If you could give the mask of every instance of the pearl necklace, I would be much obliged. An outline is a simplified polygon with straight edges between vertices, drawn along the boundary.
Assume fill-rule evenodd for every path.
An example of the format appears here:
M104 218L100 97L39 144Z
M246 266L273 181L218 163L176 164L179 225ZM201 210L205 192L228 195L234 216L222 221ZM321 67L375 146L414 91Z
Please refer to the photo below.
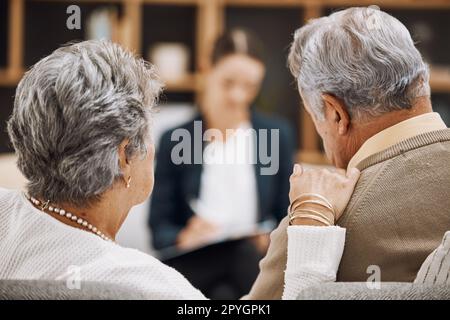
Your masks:
M63 209L59 208L49 205L49 200L45 203L26 194L26 198L43 211L46 209L51 212L58 214L62 217L65 217L88 229L88 230L102 238L104 240L113 242L109 237L105 236L101 231L91 224L86 220L76 216L75 214L68 212Z

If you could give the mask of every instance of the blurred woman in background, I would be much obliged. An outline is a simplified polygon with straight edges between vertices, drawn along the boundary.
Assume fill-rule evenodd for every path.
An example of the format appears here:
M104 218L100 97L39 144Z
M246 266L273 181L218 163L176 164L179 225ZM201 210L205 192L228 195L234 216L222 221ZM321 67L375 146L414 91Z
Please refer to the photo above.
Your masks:
M249 234L260 229L264 222L273 221L275 226L285 215L288 204L289 176L291 172L294 148L294 138L289 125L283 121L262 115L252 104L259 92L265 73L261 44L251 33L241 30L234 30L218 38L212 51L212 66L206 75L204 91L200 106L200 114L189 122L167 132L162 136L159 146L155 176L156 184L152 199L149 222L152 231L153 245L157 250L174 247L181 252L201 247L234 234ZM265 234L233 241L226 241L169 259L161 251L163 259L182 273L198 288L211 298L238 298L249 290L258 272L258 263L267 248L268 238ZM202 136L213 129L217 134L207 144L202 141L191 141L190 163L174 164L172 151L177 143L173 137L177 130L187 131L195 139L194 130L201 123ZM261 143L265 143L273 161L278 161L276 174L263 175L261 170L265 165L257 155L261 151ZM201 152L202 164L192 160ZM262 128L268 131L267 137L258 133ZM202 148L195 149L195 143L201 143ZM250 139L252 130L257 134ZM234 133L226 135L231 128Z

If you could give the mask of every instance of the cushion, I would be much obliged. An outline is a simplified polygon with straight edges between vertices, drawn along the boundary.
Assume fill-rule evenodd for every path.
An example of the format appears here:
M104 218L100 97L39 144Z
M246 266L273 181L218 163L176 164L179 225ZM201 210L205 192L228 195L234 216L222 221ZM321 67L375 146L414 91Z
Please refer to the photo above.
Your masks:
M450 231L447 231L445 234L441 243L426 259L422 265L418 273L414 283L419 284L435 285L438 284L450 284Z
M420 285L411 283L389 282L381 282L379 288L370 289L367 282L333 282L307 288L300 293L297 298L299 300L446 300L450 299L450 285Z
M0 280L0 300L122 300L135 299L140 300L145 299L145 295L135 291L131 291L119 285L106 284L91 282L83 282L80 289L69 289L66 285L65 281L39 280Z

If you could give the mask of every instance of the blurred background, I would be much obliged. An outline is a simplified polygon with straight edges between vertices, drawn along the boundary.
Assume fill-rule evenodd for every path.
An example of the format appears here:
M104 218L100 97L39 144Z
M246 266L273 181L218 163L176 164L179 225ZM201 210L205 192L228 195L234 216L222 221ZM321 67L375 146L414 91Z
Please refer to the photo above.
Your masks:
M226 30L240 27L254 32L263 43L265 48L266 76L255 104L260 112L284 118L296 129L296 157L298 161L314 164L326 164L319 138L310 119L302 108L295 84L286 66L286 59L293 32L307 21L346 7L376 5L396 17L407 26L425 59L431 67L431 83L433 107L450 126L450 0L387 0L379 1L345 0L102 0L0 0L0 186L23 188L24 180L15 168L13 151L6 134L5 123L11 113L16 85L28 68L61 45L70 41L100 38L108 38L123 45L157 66L166 85L155 123L156 140L167 129L186 121L194 114L203 86L203 76L210 64L210 55L214 40ZM147 222L148 206L147 201L131 213L120 233L118 240L121 244L152 252ZM67 21L76 11L71 5L79 6L81 16L79 28L68 29Z

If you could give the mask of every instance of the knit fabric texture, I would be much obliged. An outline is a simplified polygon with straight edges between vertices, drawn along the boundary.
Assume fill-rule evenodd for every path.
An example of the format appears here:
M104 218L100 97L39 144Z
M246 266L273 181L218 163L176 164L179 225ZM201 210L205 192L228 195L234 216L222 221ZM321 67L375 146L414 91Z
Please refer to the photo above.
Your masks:
M365 281L372 276L378 277L379 281L413 282L423 262L432 251L438 247L446 231L450 230L450 128L422 134L403 141L383 151L369 157L358 164L361 175L349 204L337 224L347 229L346 243L336 281ZM374 274L377 269L380 274Z
M142 294L149 299L204 299L202 293L196 289L180 274L175 270L165 265L155 258L137 250L122 247L112 242L105 241L93 233L69 226L57 220L32 206L21 192L0 189L0 279L24 279L57 280L66 281L68 287L81 288L84 282L100 282L120 285L125 288Z

